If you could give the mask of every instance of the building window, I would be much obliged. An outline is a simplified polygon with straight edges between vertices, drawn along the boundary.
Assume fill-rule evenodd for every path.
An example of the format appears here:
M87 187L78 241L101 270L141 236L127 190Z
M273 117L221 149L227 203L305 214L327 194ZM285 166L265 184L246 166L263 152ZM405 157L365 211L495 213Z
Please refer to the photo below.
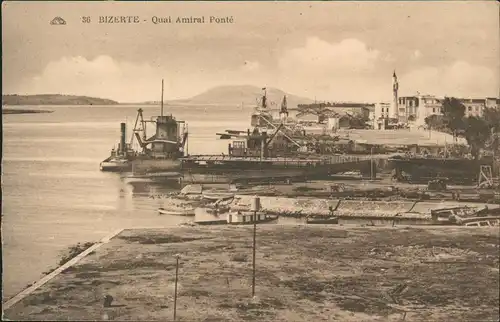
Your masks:
M468 108L469 113L471 110L472 112L472 107L470 105Z
M435 108L433 108L433 113L436 113Z

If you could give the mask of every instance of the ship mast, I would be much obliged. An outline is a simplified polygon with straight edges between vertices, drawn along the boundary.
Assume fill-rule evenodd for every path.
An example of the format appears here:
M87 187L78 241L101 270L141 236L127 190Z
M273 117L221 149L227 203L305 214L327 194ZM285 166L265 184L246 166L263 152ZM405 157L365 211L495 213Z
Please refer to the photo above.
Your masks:
M265 109L267 108L267 91L265 86L264 88L261 89L265 92L264 93L262 99L262 108Z
M164 91L164 79L162 79L162 84L161 99L161 115L163 118L163 107Z
M287 118L288 117L287 100L286 95L284 95L281 105L280 113L284 118L285 114Z

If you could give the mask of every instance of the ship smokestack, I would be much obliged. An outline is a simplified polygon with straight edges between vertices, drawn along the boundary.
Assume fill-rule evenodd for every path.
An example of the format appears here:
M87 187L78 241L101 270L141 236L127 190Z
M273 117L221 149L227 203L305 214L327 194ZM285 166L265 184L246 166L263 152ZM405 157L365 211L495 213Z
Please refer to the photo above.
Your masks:
M125 154L126 152L126 123L121 123L121 130L120 147L120 153Z

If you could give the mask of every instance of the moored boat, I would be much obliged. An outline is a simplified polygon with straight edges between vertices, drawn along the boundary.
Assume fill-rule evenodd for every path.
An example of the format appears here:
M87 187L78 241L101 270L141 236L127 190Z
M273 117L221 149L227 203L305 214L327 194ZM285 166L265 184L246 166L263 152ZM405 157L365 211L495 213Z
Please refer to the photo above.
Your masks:
M431 210L432 224L451 225L480 226L497 226L500 220L500 208L498 207L490 209L487 206L482 209L475 207L459 206L461 207L444 208L433 210Z
M132 170L132 160L136 157L136 153L131 148L131 144L127 144L125 140L126 132L126 126L125 122L120 124L121 131L121 135L120 142L118 145L118 149L112 148L111 152L109 157L104 160L100 163L100 170L106 172L128 172Z
M130 143L126 143L126 124L121 122L121 136L119 145L117 151L113 148L109 157L101 163L101 171L131 171L135 174L129 178L133 181L137 180L142 181L150 180L153 181L165 181L176 180L180 176L179 172L182 168L180 159L186 154L188 134L187 125L184 121L177 120L172 114L168 115L164 115L163 101L164 81L162 81L161 114L154 120L144 120L142 108L138 109L132 136ZM148 137L146 127L147 123L153 123L155 127L155 133ZM136 151L132 149L134 138L140 147L140 151ZM153 172L164 172L155 176L149 175Z
M210 214L206 211L203 215L197 214L195 221L196 224L201 225L219 225L223 224L236 225L243 225L254 224L269 223L277 221L278 216L274 215L268 215L267 213L261 212L254 213L249 211L238 211L234 212L229 212L222 215Z
M254 213L249 211L243 212L240 211L236 212L228 213L227 218L227 223L231 225L245 225L257 223L257 224L262 223L267 223L274 222L278 220L278 216L274 215L268 215L267 213L261 212Z
M218 192L204 192L202 195L204 199L217 201L220 200L224 200L222 201L233 199L235 195L234 193Z
M222 206L217 205L211 206L207 205L205 209L205 211L209 214L218 216L219 215L224 214L230 211L230 207L226 205L220 205Z
M161 207L158 209L159 214L164 215L183 216L195 216L195 213L193 209L189 209L185 210L184 209L180 210L179 209L175 210L171 209L168 209Z
M467 217L473 216L479 210L475 207L459 206L457 207L443 208L431 210L432 223L438 225L443 225L456 224L456 218Z
M470 218L466 218L461 220L461 225L465 226L469 226L490 227L495 227L500 226L500 217L496 216L492 216L490 217L484 217Z
M311 217L306 219L306 223L309 224L338 224L339 222L338 218L333 216L319 216L317 217Z
M126 159L118 158L114 157L110 157L100 163L100 170L106 172L126 172L131 171L132 167L132 165L130 161Z

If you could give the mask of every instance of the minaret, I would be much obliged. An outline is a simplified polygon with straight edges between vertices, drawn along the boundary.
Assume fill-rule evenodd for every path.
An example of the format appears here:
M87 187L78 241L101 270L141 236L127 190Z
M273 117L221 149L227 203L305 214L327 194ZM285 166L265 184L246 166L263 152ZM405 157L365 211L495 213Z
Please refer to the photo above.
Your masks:
M398 86L399 86L397 77L395 72L394 70L393 77L393 93L392 112L393 113L392 117L396 119L399 119L398 108L399 110L398 103Z

